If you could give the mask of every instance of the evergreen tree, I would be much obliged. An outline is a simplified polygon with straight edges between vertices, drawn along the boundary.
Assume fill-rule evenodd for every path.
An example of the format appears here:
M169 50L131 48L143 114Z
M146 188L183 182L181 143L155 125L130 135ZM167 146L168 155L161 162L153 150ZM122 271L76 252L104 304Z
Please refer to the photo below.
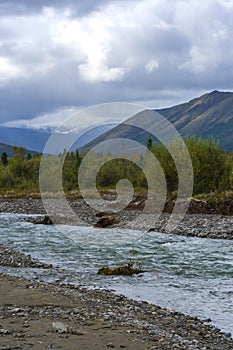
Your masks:
M149 138L147 142L147 146L148 150L152 151L150 150L152 150L152 145L153 143L151 138Z
M28 153L26 159L28 160L32 159L32 157L31 153Z
M8 156L6 152L3 152L1 158L1 159L3 166L9 165L8 164Z

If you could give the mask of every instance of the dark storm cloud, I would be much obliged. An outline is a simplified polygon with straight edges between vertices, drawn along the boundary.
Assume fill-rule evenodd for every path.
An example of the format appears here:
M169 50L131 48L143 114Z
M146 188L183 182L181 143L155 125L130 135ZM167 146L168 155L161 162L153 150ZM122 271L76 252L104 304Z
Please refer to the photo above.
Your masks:
M72 8L74 15L78 16L82 14L88 13L94 10L98 10L102 6L112 0L89 0L81 1L83 0L78 1L72 0L10 0L4 1L4 0L0 2L0 15L5 15L10 13L13 14L22 14L35 13L39 11L44 7L65 8ZM126 0L118 0L119 2Z
M35 118L40 121L55 119L54 112L72 106L77 108L110 101L142 101L153 107L184 101L207 90L222 89L233 89L233 27L232 23L233 0L205 0L188 1L176 0L168 4L166 0L120 1L17 1L10 0L0 2L0 88L1 100L0 123L23 119L28 120Z

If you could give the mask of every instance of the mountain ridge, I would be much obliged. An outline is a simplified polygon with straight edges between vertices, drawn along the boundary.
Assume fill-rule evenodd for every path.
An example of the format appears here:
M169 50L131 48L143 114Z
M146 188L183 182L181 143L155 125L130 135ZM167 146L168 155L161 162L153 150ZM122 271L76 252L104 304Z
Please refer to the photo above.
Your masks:
M206 93L187 102L170 107L159 109L151 109L163 115L167 120L171 122L182 136L188 136L193 135L200 136L204 138L212 137L220 142L223 148L228 151L233 151L233 92L227 91L223 92L216 90ZM77 140L72 147L72 150L79 148L80 152L86 151L99 143L112 138L128 138L140 142L145 145L150 135L142 130L130 126L123 123L116 126L110 123L107 125L100 125L89 129L81 135L77 136ZM52 131L48 129L41 129L37 130L28 128L21 128L0 126L0 143L11 146L15 145L22 146L31 151L42 152L48 140L52 134Z
M184 103L167 108L157 109L152 109L162 115L173 124L180 134L184 137L194 135L198 137L208 138L212 137L220 142L223 148L228 151L233 151L233 92L222 92L215 90ZM112 138L119 137L128 138L145 144L150 136L149 134L135 128L122 123L83 146L80 151L86 151L99 143Z
M233 140L232 136L233 132L233 92L222 92L215 90L210 93L205 94L186 103L176 106L164 109L156 110L168 119L177 129L183 136L188 136L193 135L200 136L204 138L212 137L220 141L223 148L229 151L233 151Z

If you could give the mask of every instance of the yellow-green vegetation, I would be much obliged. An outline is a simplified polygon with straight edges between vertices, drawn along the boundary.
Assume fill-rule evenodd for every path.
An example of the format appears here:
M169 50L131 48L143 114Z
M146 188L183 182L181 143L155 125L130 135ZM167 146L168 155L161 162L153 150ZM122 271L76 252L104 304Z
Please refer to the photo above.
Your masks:
M219 143L210 138L206 140L194 137L189 137L184 140L192 159L194 174L194 190L193 195L197 196L204 193L218 193L222 192L226 193L233 190L233 154L227 152L223 150ZM96 180L98 190L110 189L114 189L118 181L122 179L128 179L132 184L136 191L146 194L147 184L147 179L141 168L147 167L150 171L154 171L152 166L150 170L150 162L149 153L144 155L135 154L130 161L124 159L124 154L119 158L111 160L112 154L100 155L93 152L92 157L89 157L89 163L85 170L84 179L87 186L95 173L95 169L100 167ZM2 154L0 160L0 192L5 193L9 191L22 192L39 192L39 173L41 158L41 154L35 155L26 154L26 150L22 147L13 147L14 155L11 159L6 153ZM63 164L62 175L62 183L64 190L68 193L71 191L78 190L78 172L83 156L77 152L69 152L65 151L61 154L56 156L50 155L47 156L47 165L43 174L44 192L55 192L60 189L60 184L53 180L58 178L57 176ZM178 187L178 176L175 164L169 152L163 145L148 140L147 147L155 156L159 162L165 174L168 192L168 198L175 199ZM171 147L176 147L176 141L174 141ZM101 166L103 160L103 156L105 161L103 166Z
M137 255L139 252L137 250L133 249L128 252L132 255Z
M232 188L232 178L233 168L232 155L222 149L219 143L211 138L206 140L192 136L184 139L185 143L190 155L192 161L194 176L194 186L193 193L194 195L204 193L225 191ZM169 193L175 193L178 188L178 176L175 164L169 152L162 144L156 143L151 146L151 150L159 161L163 169L165 175ZM172 147L176 148L176 141L173 141Z
M22 147L18 147L14 146L13 148L14 154L14 158L8 158L7 154L3 152L0 161L0 191L3 192L13 191L20 192L26 191L31 192L39 192L39 181L38 183L39 175L39 170L41 157L39 154L37 155L26 154L26 150Z
M107 267L106 267L99 269L98 274L103 275L118 275L131 276L135 274L139 274L143 272L144 272L139 264L131 261L126 265L125 265L113 268Z
M229 191L216 192L212 192L199 194L193 196L194 199L208 201L206 202L213 201L224 201L233 200L233 190L229 190Z
M194 187L193 194L195 195L203 193L229 191L233 186L233 155L223 150L220 144L211 138L205 140L192 136L184 139L187 148L190 154L193 166L194 176ZM124 159L118 159L107 162L107 154L106 157L106 163L101 168L97 178L97 184L100 188L103 187L113 188L119 179L124 178L129 179L136 189L145 189L147 186L147 180L145 176L138 166ZM147 147L155 156L159 162L165 174L169 198L173 196L177 192L178 186L178 176L175 163L167 149L160 143L154 143L148 139ZM135 161L144 168L147 161L147 154L144 157L135 155ZM176 140L170 146L177 150L177 157L182 157L182 154L179 154L179 147ZM98 162L97 157L92 163Z

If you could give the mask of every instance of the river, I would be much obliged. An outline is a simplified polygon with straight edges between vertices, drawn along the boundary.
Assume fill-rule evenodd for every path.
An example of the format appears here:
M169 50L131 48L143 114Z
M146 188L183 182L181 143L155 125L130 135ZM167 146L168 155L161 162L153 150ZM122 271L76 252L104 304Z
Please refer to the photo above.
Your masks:
M52 270L10 268L0 266L0 272L31 278L39 278L49 282L71 283L91 288L101 288L110 289L137 300L145 300L152 303L204 319L210 318L213 324L222 330L233 334L233 241L205 239L163 234L154 232L146 233L121 229L100 229L89 227L80 227L64 226L63 230L66 234L61 233L56 226L37 225L18 220L24 216L13 214L0 214L0 242L57 267L56 271ZM98 269L106 265L111 266L126 264L131 259L140 263L145 273L133 277L113 276L103 276L97 275Z

